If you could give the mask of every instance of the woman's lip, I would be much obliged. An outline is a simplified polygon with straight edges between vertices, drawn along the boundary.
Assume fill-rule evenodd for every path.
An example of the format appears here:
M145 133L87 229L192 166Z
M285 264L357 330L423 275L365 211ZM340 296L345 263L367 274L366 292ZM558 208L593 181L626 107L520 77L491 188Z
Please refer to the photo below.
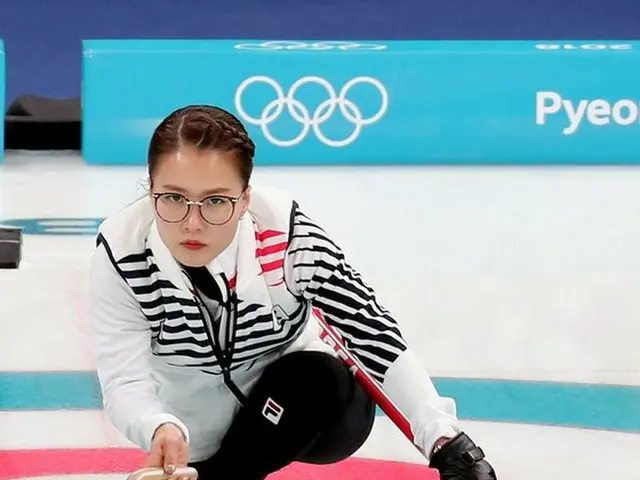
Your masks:
M205 244L198 241L188 240L186 241L181 242L181 245L185 246L185 247L194 249L197 248L201 248L206 246Z

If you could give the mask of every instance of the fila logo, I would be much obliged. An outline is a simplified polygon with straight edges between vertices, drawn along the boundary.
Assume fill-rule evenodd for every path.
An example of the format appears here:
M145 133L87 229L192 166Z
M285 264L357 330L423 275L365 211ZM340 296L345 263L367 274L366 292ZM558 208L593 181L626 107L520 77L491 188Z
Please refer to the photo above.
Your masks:
M262 413L265 418L277 426L282 416L284 409L273 400L270 398L268 398L263 408Z

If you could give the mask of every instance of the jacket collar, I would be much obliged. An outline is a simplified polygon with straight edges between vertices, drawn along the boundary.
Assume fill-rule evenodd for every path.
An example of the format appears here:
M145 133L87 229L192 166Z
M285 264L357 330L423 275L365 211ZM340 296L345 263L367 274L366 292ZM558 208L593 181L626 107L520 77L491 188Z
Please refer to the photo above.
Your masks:
M254 281L256 276L261 276L261 269L255 254L256 248L256 242L254 225L250 215L245 215L240 221L236 232L230 244L210 263L206 267L213 276L224 273L228 280L236 278L236 289L240 291ZM193 290L189 279L160 236L155 220L151 225L147 240L147 247L152 251L156 263L163 276L171 282L179 289L189 293Z

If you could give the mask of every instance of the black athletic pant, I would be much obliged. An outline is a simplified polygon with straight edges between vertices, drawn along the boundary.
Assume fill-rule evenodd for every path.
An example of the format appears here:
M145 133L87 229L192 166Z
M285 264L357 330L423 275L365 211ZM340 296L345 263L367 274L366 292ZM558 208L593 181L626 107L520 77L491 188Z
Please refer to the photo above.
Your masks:
M372 428L375 414L375 406L340 360L323 352L294 352L282 357L266 368L263 374L247 397L248 404L238 412L218 451L214 456L204 461L191 463L198 471L200 480L259 480L295 461L319 464L333 463L351 456L366 440Z

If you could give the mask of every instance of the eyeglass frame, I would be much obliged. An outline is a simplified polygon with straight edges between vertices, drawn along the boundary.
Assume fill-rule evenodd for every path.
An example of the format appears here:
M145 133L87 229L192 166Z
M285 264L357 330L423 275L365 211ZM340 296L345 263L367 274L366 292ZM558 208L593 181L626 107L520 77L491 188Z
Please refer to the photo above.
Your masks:
M219 194L210 195L199 201L189 199L185 195L175 192L152 192L151 194L154 199L154 208L162 220L168 223L174 224L183 222L190 214L192 205L197 205L199 214L202 220L206 223L213 226L219 226L227 224L232 219L235 212L236 205L245 194L246 192L246 188L241 194L236 197ZM179 220L175 221L170 221L166 220L159 214L157 204L159 198L168 195L176 195L183 198L186 202L187 208L186 214ZM202 207L205 201L206 201L212 198L222 198L230 201L232 205L232 210L228 219L221 223L213 223L208 221L204 216L202 212Z

